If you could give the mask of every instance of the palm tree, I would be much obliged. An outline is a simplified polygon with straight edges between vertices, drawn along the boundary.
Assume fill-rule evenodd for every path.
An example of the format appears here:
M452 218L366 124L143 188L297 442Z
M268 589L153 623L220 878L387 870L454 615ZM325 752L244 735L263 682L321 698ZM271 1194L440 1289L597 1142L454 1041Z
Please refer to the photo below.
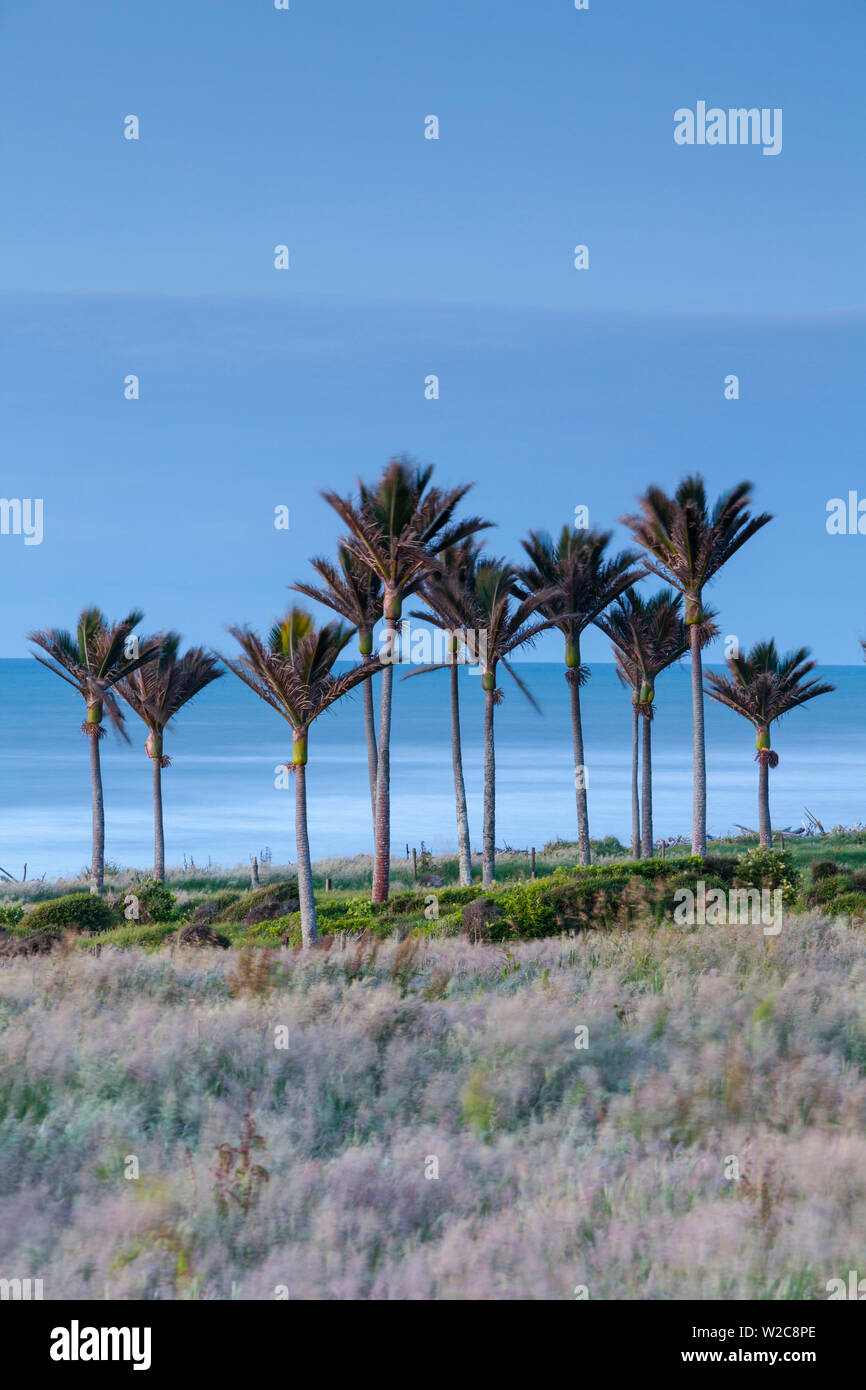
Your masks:
M597 624L611 640L618 678L632 693L632 759L631 782L632 824L631 848L633 858L640 859L642 851L639 776L639 728L641 709L642 672L640 668L638 631L632 609L635 601L642 602L633 588L619 598L606 616L600 617Z
M479 656L482 669L482 687L485 697L484 734L484 785L482 887L492 887L495 874L495 764L494 711L504 698L504 692L496 687L496 669L500 662L535 709L539 710L537 703L507 658L520 646L532 642L540 632L558 624L558 619L546 618L540 621L530 621L554 597L549 589L526 595L521 587L518 572L504 560L491 559L479 564L476 576L474 598L477 631L483 639Z
M466 567L460 598L461 627L467 634L474 633L474 662L481 667L481 685L485 698L484 731L484 783L482 869L482 887L493 886L495 870L495 758L494 711L504 698L504 692L496 687L496 671L500 662L536 711L541 712L537 703L507 658L520 646L532 642L540 632L557 624L555 619L530 622L531 618L552 595L547 589L528 596L522 591L515 568L502 559L480 558L473 568ZM406 675L405 680L428 671L450 667L451 661L420 666Z
M468 636L471 632L474 662L481 668L481 686L485 696L484 737L484 779L482 887L492 887L495 870L495 762L494 709L504 698L504 692L496 687L496 670L500 662L533 707L540 712L538 704L507 658L521 645L532 642L540 632L554 625L554 619L530 623L529 619L551 595L546 589L531 595L524 594L518 583L518 576L513 566L500 559L482 558L463 568L462 586L452 594L452 602L459 593L459 626ZM451 660L417 668L404 679L432 670L454 666Z
M375 843L372 902L387 902L390 872L390 740L394 662L399 660L398 631L404 598L418 591L426 578L439 567L435 555L491 524L475 517L456 523L451 518L472 484L444 491L429 486L433 466L419 468L404 458L391 460L375 487L359 484L359 499L343 498L333 492L321 493L349 530L343 546L381 581L383 588L382 615L387 625L381 663L382 674L376 784Z
M625 550L609 560L604 556L612 534L591 529L578 530L565 525L556 543L545 531L531 532L522 544L532 564L520 570L519 577L529 594L544 590L550 595L539 608L565 636L566 678L570 687L580 863L587 866L591 861L582 723L579 690L589 677L589 668L581 665L580 640L583 632L617 597L642 576L643 571L635 568L636 554Z
M198 693L225 673L216 668L218 658L201 648L190 649L182 657L178 656L180 638L177 633L171 632L147 638L147 644L159 647L159 659L125 676L117 685L118 692L130 707L148 725L149 733L144 747L153 764L154 840L154 880L164 882L165 864L162 788L161 771L170 765L170 758L163 755L163 740L165 729L178 712Z
M689 648L689 629L682 618L682 597L667 587L645 601L634 588L620 596L609 612L597 619L597 625L612 641L619 677L632 693L633 718L632 783L633 826L632 844L635 857L651 857L653 852L652 769L651 729L654 715L655 681L662 672L682 657ZM701 632L703 646L717 635L713 613L705 611ZM638 813L638 722L642 722L642 762L640 808Z
M102 722L105 713L118 732L126 739L123 714L113 690L124 677L158 658L160 649L149 641L142 644L131 634L144 615L135 609L118 623L110 624L98 608L82 611L74 637L68 630L54 629L32 631L27 638L47 653L48 660L34 653L35 659L75 688L86 702L86 719L80 728L89 738L92 804L91 894L101 894L104 882L104 807L99 742L104 733Z
M323 587L299 583L288 587L327 606L344 618L358 631L359 647L363 660L369 662L372 658L374 628L382 613L382 581L378 574L343 545L338 550L339 569L325 558L313 558L311 565L323 581ZM376 802L377 752L372 680L363 682L364 716L372 813L375 827Z
M672 498L653 485L639 501L642 512L621 518L647 553L646 568L679 591L685 600L685 621L690 629L693 723L693 764L694 768L692 854L706 856L706 761L701 652L702 648L703 590L733 554L773 518L767 512L753 518L749 512L751 484L744 481L720 497L710 511L703 477L696 474L683 479Z
M770 725L791 710L824 693L830 693L836 688L831 684L804 679L816 666L806 647L780 657L774 639L756 644L746 657L730 657L727 661L729 676L708 672L708 695L750 721L756 730L756 760L759 765L759 787L758 800L760 844L768 847L772 844L768 770L779 763L778 754L771 749Z
M303 944L309 946L318 937L307 819L306 772L309 728L313 721L358 684L371 678L382 667L378 659L369 660L336 677L331 670L354 632L336 621L317 629L309 612L293 607L282 621L274 625L265 641L247 627L228 628L244 653L236 662L222 657L229 669L291 725L293 736L292 771L295 777L298 880Z
M471 655L477 657L476 645L474 595L480 546L473 536L439 553L441 572L428 579L419 592L430 612L413 612L410 616L424 619L447 634L446 641L450 671L451 746L458 836L458 869L460 886L469 886L472 881L471 847L463 766L459 706L459 684L460 646L469 649Z

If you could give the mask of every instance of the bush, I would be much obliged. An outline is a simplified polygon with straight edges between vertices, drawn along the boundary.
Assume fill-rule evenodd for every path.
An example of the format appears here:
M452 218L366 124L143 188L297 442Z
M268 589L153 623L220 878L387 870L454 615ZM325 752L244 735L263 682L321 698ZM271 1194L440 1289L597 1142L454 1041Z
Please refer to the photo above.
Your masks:
M19 904L9 904L0 906L0 925L5 926L10 926L15 925L21 921L24 916L24 908Z
M622 856L627 853L626 848L621 844L616 836L610 835L600 840L591 840L590 845L591 851L598 856Z
M703 869L704 877L711 875L726 884L732 884L737 873L737 861L734 857L716 856L706 856L703 861Z
M256 925L264 921L275 920L298 908L298 888L295 880L270 884L243 894L220 911L214 920L219 923L244 923L248 925Z
M49 928L75 928L98 932L107 930L119 923L118 914L99 896L88 893L66 895L41 903L28 914L26 925L30 931Z
M143 922L165 922L171 919L176 900L175 896L164 885L151 877L135 882L129 892L139 900L139 920Z
M548 936L560 929L554 909L547 899L550 889L545 881L518 885L498 895L498 902L504 916L511 924L510 935L523 939Z
M505 939L508 935L509 927L501 904L496 898L480 896L463 906L460 921L460 929L473 940L481 940L488 941Z
M833 913L849 915L854 921L863 922L866 918L866 892L849 891L840 894L832 900L832 909Z
M755 847L740 854L736 861L736 872L733 882L738 887L774 890L779 889L783 890L783 902L790 906L797 900L799 889L799 875L792 855L788 850L778 851L764 847Z
M824 907L834 903L839 896L854 889L855 885L851 876L843 873L839 873L833 876L819 879L807 892L805 896L805 902L808 907Z
M821 860L813 859L810 867L812 883L816 884L821 880L829 878L839 874L840 869L837 863L831 860Z

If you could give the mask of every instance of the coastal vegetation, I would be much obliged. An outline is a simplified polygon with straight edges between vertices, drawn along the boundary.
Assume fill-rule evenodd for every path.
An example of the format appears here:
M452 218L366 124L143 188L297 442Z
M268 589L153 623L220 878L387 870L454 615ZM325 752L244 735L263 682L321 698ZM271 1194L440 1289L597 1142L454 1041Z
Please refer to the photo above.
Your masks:
M862 1266L866 1102L865 933L830 910L793 913L774 939L749 927L677 928L670 922L476 945L470 937L354 935L317 949L85 949L4 960L0 972L0 1202L5 1270L43 1278L45 1300L413 1299L704 1299L827 1300L829 1281ZM837 851L851 865L866 859L863 836Z
M139 610L112 625L96 607L83 611L73 635L60 628L31 633L37 659L85 698L90 749L93 829L89 890L97 897L105 891L104 816L100 753L104 716L126 738L123 702L147 725L146 752L153 762L154 854L149 912L140 892L122 904L126 936L174 918L164 902L161 920L153 910L166 879L161 777L168 760L163 743L172 719L228 669L292 727L292 754L284 766L295 787L297 923L287 911L277 915L278 941L316 943L320 920L333 920L315 880L308 832L306 774L310 728L318 717L356 687L362 687L372 821L373 859L366 925L376 931L394 915L410 921L414 911L399 892L391 903L390 755L394 667L399 661L405 600L416 596L424 606L415 612L444 637L444 660L413 665L410 676L450 666L451 746L458 848L456 870L427 885L461 894L459 906L493 892L487 932L523 939L543 922L544 932L590 926L587 904L594 892L601 921L609 921L607 894L627 884L640 884L646 907L665 905L678 870L659 858L653 823L651 724L658 676L689 652L692 672L694 797L690 873L708 875L702 652L718 636L717 615L705 602L705 589L741 547L770 521L769 514L751 516L751 485L743 482L712 503L699 474L684 478L672 496L653 486L639 499L640 513L622 518L640 548L611 552L612 533L588 526L564 526L557 538L532 529L522 545L529 563L519 566L485 551L480 535L493 523L460 512L472 484L443 489L433 484L433 470L396 457L372 484L359 480L356 494L321 493L344 526L333 561L320 555L310 562L319 583L298 580L289 587L338 615L322 625L297 605L272 624L263 638L248 624L228 626L240 654L220 656L196 646L180 656L180 636L172 631L138 637ZM500 668L537 710L535 698L511 658L550 628L561 632L571 708L577 836L572 857L556 874L586 872L586 879L557 884L557 909L535 883L503 907L494 894L506 865L496 849L495 710L505 696L497 682ZM591 625L610 637L619 675L632 700L632 866L594 874L580 689L591 675L581 656L581 639ZM805 649L782 658L769 639L742 656L737 638L726 653L729 675L710 674L706 692L750 720L757 731L760 845L772 850L767 769L778 760L769 743L770 724L833 686L805 676L815 668ZM484 739L480 882L475 878L461 745L457 669L468 662L481 673ZM668 587L646 597L638 587L651 576L663 577ZM361 657L357 665L336 667L355 636ZM438 922L443 898L425 904L423 923ZM456 898L444 915L448 925L459 927Z

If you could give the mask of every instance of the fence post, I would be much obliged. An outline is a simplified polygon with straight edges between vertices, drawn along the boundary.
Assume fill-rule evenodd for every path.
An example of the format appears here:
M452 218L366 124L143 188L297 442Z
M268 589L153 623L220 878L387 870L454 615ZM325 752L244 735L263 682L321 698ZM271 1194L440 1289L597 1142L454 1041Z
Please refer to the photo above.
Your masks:
M251 868L251 887L254 889L259 886L258 863L256 856L253 856Z
M534 847L531 850L530 863L531 861L531 878L535 881L536 875L536 851Z
M414 847L412 851L413 871L413 883L417 883L417 851Z

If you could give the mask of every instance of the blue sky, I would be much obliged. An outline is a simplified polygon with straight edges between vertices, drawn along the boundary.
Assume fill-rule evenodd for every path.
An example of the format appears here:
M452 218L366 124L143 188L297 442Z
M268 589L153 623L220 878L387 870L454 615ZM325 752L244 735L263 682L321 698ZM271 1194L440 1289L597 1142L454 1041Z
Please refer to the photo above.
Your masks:
M98 602L113 615L140 604L151 627L177 626L189 640L225 645L225 621L269 622L312 553L330 552L337 532L317 489L373 476L394 451L434 462L442 482L477 480L473 506L500 523L491 544L513 555L527 526L559 527L584 502L593 521L611 526L649 481L672 486L686 470L702 469L714 493L746 476L776 520L732 564L712 593L726 632L812 646L822 662L857 661L865 536L827 536L826 501L866 487L863 462L864 216L861 98L866 12L860 3L667 4L496 0L294 0L286 13L264 0L151 0L141 7L4 4L0 9L0 141L5 210L0 227L0 373L5 497L44 497L45 539L39 547L0 535L1 655L24 655L29 627L69 624L84 603ZM783 152L772 159L754 147L677 147L673 111L697 104L783 108ZM290 532L273 531L273 507L290 506ZM141 400L123 400L126 374L141 376ZM590 270L573 269L574 244L590 246ZM276 244L290 246L291 270L272 268ZM423 399L426 374L440 375L440 400ZM738 373L741 399L725 401L723 380ZM126 115L140 117L141 139L122 138ZM424 140L426 115L439 116L440 140ZM607 656L600 637L586 655Z

